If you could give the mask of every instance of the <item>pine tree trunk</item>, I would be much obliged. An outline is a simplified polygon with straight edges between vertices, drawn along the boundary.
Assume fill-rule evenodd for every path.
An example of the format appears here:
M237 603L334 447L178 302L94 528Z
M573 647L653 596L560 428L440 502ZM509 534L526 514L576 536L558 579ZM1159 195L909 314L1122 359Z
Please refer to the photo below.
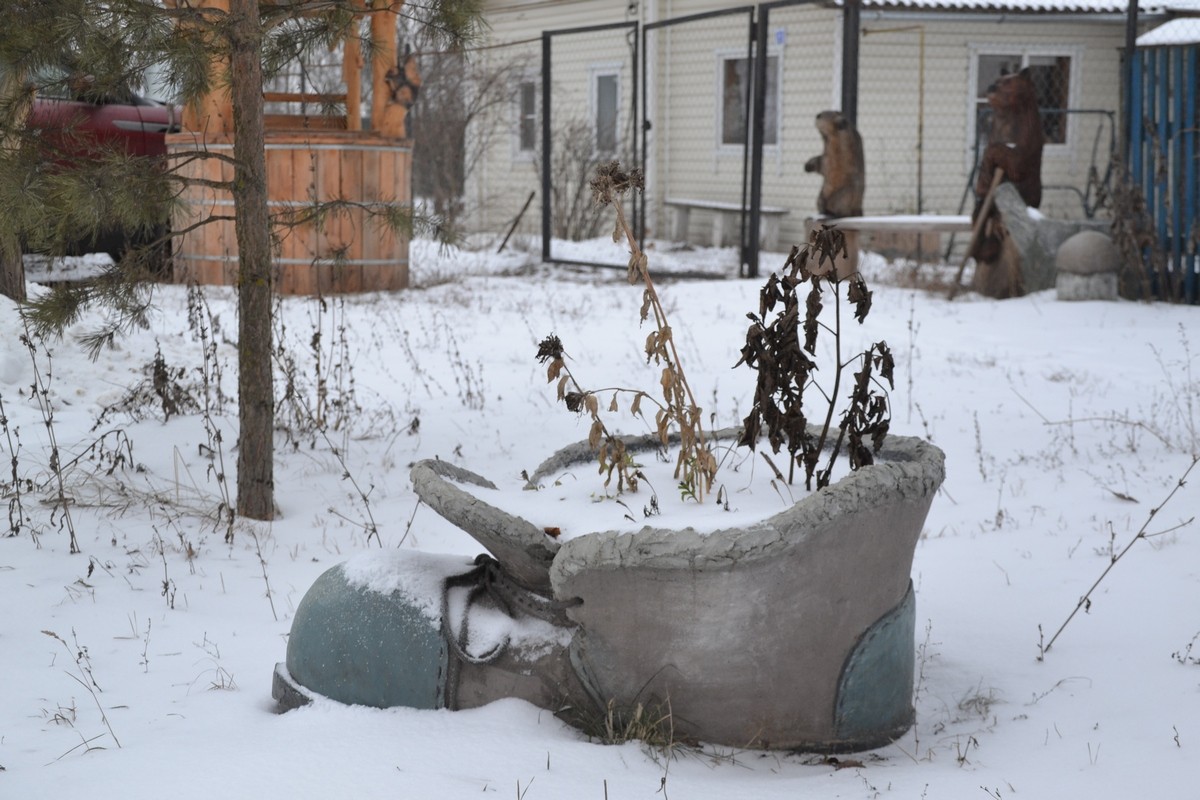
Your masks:
M0 230L0 294L22 303L27 299L20 242L17 236L5 231ZM14 98L20 82L20 77L9 70L0 67L0 98L7 102ZM15 128L24 123L29 104L23 104L16 108L11 121ZM15 149L16 141L0 141L7 151L10 145Z
M238 515L261 520L273 519L273 445L274 407L271 360L272 265L267 196L262 99L263 83L261 60L262 34L257 0L232 0L230 5L231 77L234 130L234 156L237 162L233 194L236 218L235 226L239 257L238 302L239 324L239 351L238 368L239 420L237 500Z
M26 290L20 243L15 237L0 233L0 294L17 301L22 302L26 301Z

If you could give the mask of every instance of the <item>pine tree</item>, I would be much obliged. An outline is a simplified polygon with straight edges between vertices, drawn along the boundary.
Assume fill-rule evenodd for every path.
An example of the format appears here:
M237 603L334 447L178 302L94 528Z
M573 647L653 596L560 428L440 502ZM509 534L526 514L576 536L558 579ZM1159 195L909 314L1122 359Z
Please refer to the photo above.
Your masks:
M233 118L235 179L225 187L233 193L238 246L239 394L238 514L259 520L272 518L274 405L271 363L272 298L271 225L267 202L262 98L264 81L310 47L331 47L347 38L371 54L382 33L377 20L371 38L352 28L357 14L401 16L439 31L450 44L460 43L478 29L480 0L431 0L414 9L397 0L164 0L7 0L0 29L0 292L23 291L19 254L14 267L13 249L23 242L45 253L64 253L68 243L116 224L124 230L154 231L167 217L186 180L177 170L181 160L214 156L203 151L163 161L100 151L92 159L72 161L69 169L46 168L56 162L44 138L26 129L25 120L34 88L27 76L60 74L59 81L85 77L89 91L108 96L143 83L148 70L159 71L194 120L229 112ZM80 338L94 354L125 330L146 324L152 285L147 281L171 233L130 249L115 265L93 281L61 287L25 306L26 314L39 331L61 335L91 305L107 310L106 325ZM415 219L382 206L377 215L409 236ZM295 223L319 219L325 211L313 207Z

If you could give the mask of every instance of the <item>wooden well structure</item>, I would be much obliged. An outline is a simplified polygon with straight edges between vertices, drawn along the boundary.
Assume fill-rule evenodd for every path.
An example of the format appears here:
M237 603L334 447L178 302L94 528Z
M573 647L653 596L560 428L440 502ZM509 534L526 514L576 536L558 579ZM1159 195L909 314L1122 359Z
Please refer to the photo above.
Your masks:
M411 207L412 142L405 137L405 118L419 83L414 58L397 65L395 12L387 9L369 13L375 53L371 67L373 101L369 120L364 126L361 88L363 57L359 40L353 35L344 40L342 73L346 91L343 95L290 92L264 93L264 102L303 106L299 113L265 114L265 150L269 210L275 222L275 287L281 294L332 294L407 288L409 242L375 217L368 207ZM181 177L201 180L188 184L172 222L175 231L187 231L175 242L174 277L177 282L235 285L238 273L238 253L231 192L216 185L233 181L233 164L224 158L186 157L197 152L232 158L234 138L231 102L227 90L219 90L183 110L182 131L166 138ZM346 205L314 216L318 203L341 200ZM229 0L202 0L200 5L229 11ZM303 113L310 107L337 109L337 113ZM229 217L196 225L212 217Z

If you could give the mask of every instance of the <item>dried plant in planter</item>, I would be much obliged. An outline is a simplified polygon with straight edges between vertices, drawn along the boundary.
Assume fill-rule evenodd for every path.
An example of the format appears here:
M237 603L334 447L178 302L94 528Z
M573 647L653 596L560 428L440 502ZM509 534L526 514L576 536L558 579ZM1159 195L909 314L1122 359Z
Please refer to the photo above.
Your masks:
M845 445L852 470L872 463L886 436L891 418L887 393L879 379L893 389L893 357L885 341L879 341L863 351L844 359L842 333L843 299L854 307L854 317L862 324L870 310L872 294L859 273L840 279L836 267L837 256L847 253L843 232L825 226L813 232L808 245L793 247L780 275L773 273L761 290L759 313L747 315L752 321L738 362L758 371L753 406L746 419L739 444L754 449L763 433L775 453L786 447L790 459L787 480L792 483L796 465L803 467L807 489L828 487L834 463ZM817 344L821 330L833 335L834 365L831 390L827 392L815 381ZM844 373L857 365L847 405L837 425L836 438L830 439ZM824 418L811 428L804 409L805 391L813 389L822 395ZM834 320L830 326L820 319L826 285L833 291ZM801 286L808 284L807 296L801 299Z
M558 381L557 396L572 413L588 413L593 420L588 438L589 446L597 452L600 472L605 475L604 486L609 487L614 472L618 475L617 492L636 492L641 475L631 457L627 454L624 442L608 430L600 416L598 392L614 392L608 411L618 411L617 397L621 393L634 393L634 398L631 404L631 413L639 415L641 399L647 395L640 391L618 388L588 391L582 388L566 364L566 354L559 336L552 334L539 343L537 358L540 364L548 362L547 382Z
M597 168L591 187L594 201L601 206L611 205L616 213L613 242L626 241L629 247L628 278L631 284L643 284L640 318L643 323L653 314L654 328L646 337L645 350L647 361L662 367L659 381L662 391L662 403L643 391L628 389L584 390L565 366L561 341L553 334L539 344L538 359L543 363L549 360L548 381L558 380L558 397L575 413L587 411L593 420L589 441L598 454L601 472L606 474L606 487L615 471L618 475L618 491L636 491L639 476L620 439L612 435L600 419L597 393L613 391L608 411L616 411L618 394L633 394L629 412L640 416L642 399L649 398L656 405L655 430L664 449L669 443L672 427L678 432L680 449L674 472L682 496L702 502L711 488L717 469L717 462L703 431L702 412L686 379L668 320L650 276L647 257L638 244L623 212L621 198L630 191L643 189L643 178L640 170L623 171L615 160Z

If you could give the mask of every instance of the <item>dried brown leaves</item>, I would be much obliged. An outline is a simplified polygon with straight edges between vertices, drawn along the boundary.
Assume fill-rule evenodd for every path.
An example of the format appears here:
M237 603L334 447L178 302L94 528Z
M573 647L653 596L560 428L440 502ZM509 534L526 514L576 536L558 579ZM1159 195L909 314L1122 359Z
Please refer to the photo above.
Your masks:
M718 462L706 442L702 425L702 411L697 404L680 363L671 328L650 276L647 256L640 248L624 215L620 199L630 191L643 189L643 178L639 168L623 172L617 160L599 166L590 184L596 204L613 206L616 216L613 238L615 242L625 239L629 247L628 277L631 283L643 283L640 322L653 317L654 328L646 337L644 349L647 361L660 366L659 380L662 402L651 399L658 407L655 414L655 433L664 448L669 445L672 429L678 432L681 448L675 471L681 494L701 501L711 488ZM618 476L618 490L636 490L638 474L622 441L611 434L600 419L597 392L613 391L608 411L616 411L618 394L633 394L629 412L636 416L641 415L641 401L651 395L643 391L620 388L589 391L582 389L566 367L562 345L558 337L551 335L540 343L537 358L542 363L549 361L548 382L558 381L558 396L572 412L589 414L593 420L589 435L589 445L597 451L601 470L607 487L615 470Z
M780 275L772 274L761 289L759 312L746 315L752 321L738 362L758 371L753 410L747 415L739 444L754 448L763 433L775 454L785 447L790 455L789 483L797 465L803 467L809 489L815 476L818 489L828 485L833 465L845 440L852 470L872 463L886 436L890 422L890 405L881 380L893 387L894 361L886 342L881 341L844 362L841 353L841 284L846 283L845 301L853 305L855 317L861 324L869 313L872 295L859 273L839 280L834 262L839 253L845 255L844 235L836 229L824 227L814 232L809 245L793 248ZM832 391L826 393L816 386L827 402L823 422L816 437L811 433L804 409L804 390L816 385L815 377L818 367L814 359L821 330L834 334L835 354ZM853 385L824 469L818 469L831 429L843 371L857 363ZM832 328L821 321L825 284L833 288L835 319ZM801 317L801 285L809 283Z

